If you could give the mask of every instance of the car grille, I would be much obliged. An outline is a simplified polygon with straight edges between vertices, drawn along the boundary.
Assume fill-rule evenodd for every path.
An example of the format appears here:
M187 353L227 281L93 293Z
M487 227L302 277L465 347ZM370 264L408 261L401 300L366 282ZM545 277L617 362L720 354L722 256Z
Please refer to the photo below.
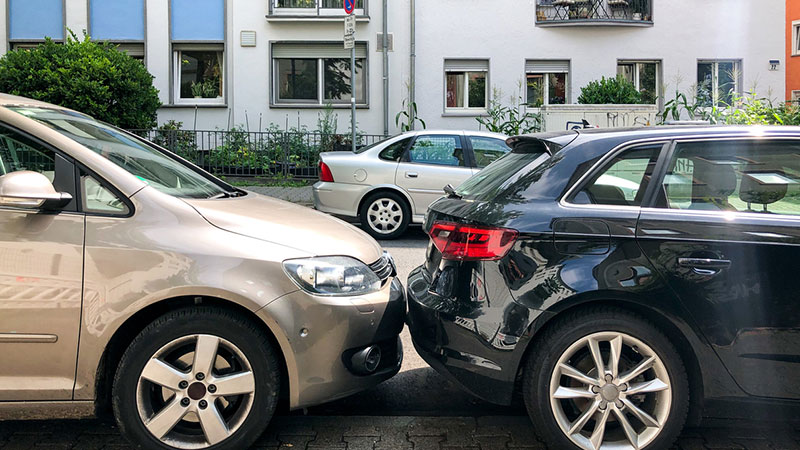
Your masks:
M379 277L382 282L384 282L389 278L396 275L396 269L394 261L390 254L388 252L384 252L381 258L373 263L369 264L369 268Z

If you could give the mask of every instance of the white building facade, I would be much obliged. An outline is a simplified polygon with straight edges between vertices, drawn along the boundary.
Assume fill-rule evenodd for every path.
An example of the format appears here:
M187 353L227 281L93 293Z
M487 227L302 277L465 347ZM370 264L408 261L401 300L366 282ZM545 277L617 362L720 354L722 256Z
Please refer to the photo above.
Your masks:
M717 105L731 99L731 92L745 92L754 87L761 96L779 98L784 86L785 2L781 0L505 0L497 2L473 0L357 0L356 67L355 83L358 129L366 134L396 134L395 116L412 98L428 128L479 129L476 118L484 116L493 99L505 104L518 100L534 111L541 105L577 103L581 87L601 77L626 76L657 106L674 97L675 87L689 94L702 85L702 102ZM273 124L281 129L301 125L313 131L327 103L338 116L338 132L348 132L350 119L350 53L343 48L343 12L341 0L7 0L0 3L0 31L7 37L0 42L0 53L38 43L46 36L63 41L69 29L79 35L85 29L94 39L114 41L132 55L141 58L153 76L163 104L158 121L179 120L189 129L210 130L240 125L254 132ZM388 29L388 71L385 75L382 30Z

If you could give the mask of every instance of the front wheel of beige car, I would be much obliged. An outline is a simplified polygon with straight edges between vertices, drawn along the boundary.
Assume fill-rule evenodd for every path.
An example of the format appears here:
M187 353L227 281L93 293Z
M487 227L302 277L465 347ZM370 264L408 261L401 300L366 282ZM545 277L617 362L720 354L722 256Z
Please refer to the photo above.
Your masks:
M276 408L280 383L280 371L277 358L267 336L253 323L230 311L205 307L196 307L174 311L159 318L144 329L129 346L118 365L113 385L113 409L120 431L139 448L170 449L246 449L259 437L270 421Z

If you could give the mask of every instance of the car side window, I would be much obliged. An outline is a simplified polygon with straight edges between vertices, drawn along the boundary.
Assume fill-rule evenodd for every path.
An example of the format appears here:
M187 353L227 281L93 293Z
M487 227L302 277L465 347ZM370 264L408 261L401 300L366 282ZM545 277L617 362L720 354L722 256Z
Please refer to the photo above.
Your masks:
M55 155L54 151L39 144L30 139L11 130L0 128L0 175L4 175L11 172L27 170L41 173L47 177L52 184L55 178Z
M627 150L616 156L594 175L579 193L572 199L572 203L583 204L630 206L640 206L642 202L646 188L651 179L658 157L663 145L657 144Z
M470 136L469 138L472 146L477 168L484 168L510 151L510 149L503 140L494 138L475 136Z
M126 204L112 191L103 185L95 178L88 174L81 172L80 183L81 189L82 207L84 211L92 213L107 214L127 214L129 210Z
M460 137L455 135L430 135L430 136L418 136L408 153L408 160L413 163L455 166L465 167L466 165L464 154L461 144Z
M657 206L664 208L689 210L745 212L773 214L800 215L800 141L773 140L744 140L740 141L711 141L679 143L674 152L658 194Z
M401 159L404 152L411 138L406 138L398 141L389 145L379 153L379 158L384 160L391 161L398 161Z

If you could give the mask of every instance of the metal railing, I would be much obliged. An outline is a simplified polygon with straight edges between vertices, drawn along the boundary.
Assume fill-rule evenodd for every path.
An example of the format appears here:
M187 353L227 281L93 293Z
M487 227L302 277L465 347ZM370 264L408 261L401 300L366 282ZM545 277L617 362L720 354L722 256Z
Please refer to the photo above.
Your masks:
M278 176L309 179L318 177L319 153L331 151L352 151L351 136L342 134L325 134L314 132L249 132L242 130L215 131L179 130L130 130L134 133L193 162L202 168L216 175L249 177L254 176L274 177ZM384 139L384 135L372 135L358 134L356 142L357 147L369 145Z
M285 14L296 15L336 16L339 15L344 16L343 5L341 0L270 0L269 5L269 15L272 16ZM367 9L366 6L367 0L356 0L355 8L358 14L366 14Z
M536 19L537 25L542 26L577 25L593 23L601 23L627 25L652 25L653 21L652 12L652 0L537 0Z

